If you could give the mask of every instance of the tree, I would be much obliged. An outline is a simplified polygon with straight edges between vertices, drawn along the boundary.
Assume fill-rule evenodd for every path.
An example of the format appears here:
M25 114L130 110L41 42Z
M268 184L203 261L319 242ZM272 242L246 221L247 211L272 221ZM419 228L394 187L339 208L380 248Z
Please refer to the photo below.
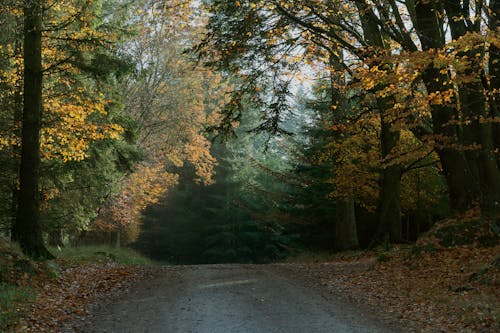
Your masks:
M40 140L42 109L43 108L42 99L42 22L44 1L34 0L25 0L23 8L24 20L24 40L23 44L24 64L24 77L22 131L22 147L19 182L19 197L16 220L13 230L13 239L19 242L24 252L34 258L39 259L45 259L53 257L44 246L40 221L40 196L39 192L40 170Z
M322 1L240 1L232 3L210 1L210 7L213 13L207 37L200 47L201 55L210 54L209 48L223 49L222 53L213 54L209 64L228 71L242 74L242 83L233 94L233 99L226 109L226 120L239 119L242 105L239 101L244 92L255 95L255 83L259 83L261 92L256 102L269 110L259 128L279 132L280 109L286 109L286 97L289 92L285 87L292 81L289 74L305 62L310 66L328 62L328 54L338 57L345 54L346 61L338 62L352 79L350 84L370 96L371 102L358 112L379 114L381 120L381 191L379 209L379 234L387 234L392 241L401 241L401 224L400 181L404 168L395 152L402 151L400 141L401 129L409 129L425 145L433 145L438 153L448 187L452 208L456 213L469 209L475 200L480 201L484 217L494 215L494 202L498 202L498 167L495 163L493 125L495 117L486 102L488 90L484 85L487 80L483 58L486 52L494 51L498 40L486 29L480 30L482 3L476 5L438 2L408 1L400 5L393 1L375 1L371 3L359 0L340 4ZM396 88L404 86L398 74L411 68L406 78L411 79L407 92ZM447 24L455 40L449 40L444 33ZM272 82L268 91L262 83L267 80ZM270 70L272 79L263 79ZM420 91L422 86L427 90L423 95Z
M122 46L136 65L135 71L126 77L122 85L125 112L137 125L131 134L144 155L143 161L133 166L122 182L122 189L118 195L109 199L108 206L94 224L94 229L112 231L119 235L123 243L133 243L139 234L142 221L142 214L148 206L154 204L176 185L178 177L176 170L186 164L194 167L199 182L210 185L217 162L210 152L211 143L202 131L217 118L219 103L224 100L226 84L219 74L201 67L189 56L183 53L189 46L196 41L203 28L202 22L190 22L195 9L191 2L183 0L168 2L153 0L146 0L135 3L130 9L134 14L135 25L134 36Z
M226 262L251 262L256 263L267 262L281 257L286 252L285 248L290 239L280 224L271 219L273 206L262 191L258 191L256 181L258 175L261 181L265 176L265 172L249 163L249 155L257 152L248 146L251 142L241 137L236 140L212 145L212 153L219 161L213 183L205 186L196 182L195 168L187 163L177 172L180 176L178 187L174 188L157 204L148 208L144 221L144 225L136 246L142 251L158 259L170 262L188 264Z
M19 129L21 121L15 96L24 96L24 103L28 108L39 107L44 108L33 118L33 112L25 114L27 118L23 119L23 131L28 131L32 137L27 146L37 163L25 163L21 170L19 196L17 189L18 184L15 172L9 171L12 176L12 207L18 211L18 217L12 224L12 238L23 244L26 233L36 235L37 242L41 243L41 231L52 231L53 223L46 223L47 203L57 195L65 195L63 187L56 188L66 180L56 180L60 173L54 172L59 168L69 170L63 164L72 161L81 161L89 156L88 152L94 142L107 139L118 140L124 129L111 119L118 109L110 105L117 100L109 97L112 93L109 77L123 70L126 65L118 56L112 57L111 45L114 41L110 36L111 31L99 24L98 12L102 9L97 1L91 4L87 2L78 3L70 1L63 6L50 2L41 2L35 5L27 1L24 6L41 6L36 20L44 20L44 24L39 27L40 22L36 21L35 30L26 10L22 17L19 11L19 4L15 2L9 4L8 10L13 19L22 18L32 26L26 30L29 34L37 33L36 52L41 64L33 71L33 60L25 61L34 55L32 46L27 47L27 53L11 47L7 47L8 65L2 73L9 88L1 100L10 103L7 109L10 114L10 126L1 132L0 149L10 147L11 153L8 157L13 166L11 170L17 170L18 147L22 138ZM28 183L37 194L29 199L26 193L26 175L32 172L39 174ZM28 218L37 220L39 232L33 233L26 226L26 213ZM42 81L40 91L33 95L34 86L39 77ZM6 40L15 45L18 36L12 33ZM31 92L27 94L17 89L22 85ZM17 208L14 200L18 196L21 203ZM103 58L107 60L108 68L103 67ZM40 96L41 101L34 104L31 102ZM27 205L30 200L39 201L36 204ZM32 253L33 256L43 258L43 254ZM112 25L112 20L108 17L107 24ZM38 210L39 214L32 214L34 210ZM45 223L41 229L40 220ZM100 64L95 63L99 57ZM28 253L33 251L25 248ZM32 208L26 210L26 205ZM22 154L27 154L24 149Z

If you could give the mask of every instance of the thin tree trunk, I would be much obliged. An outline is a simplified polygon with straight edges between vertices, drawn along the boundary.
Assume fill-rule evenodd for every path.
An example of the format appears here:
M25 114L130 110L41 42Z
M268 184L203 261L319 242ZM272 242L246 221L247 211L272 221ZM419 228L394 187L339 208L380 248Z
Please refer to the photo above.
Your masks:
M342 251L355 249L359 247L357 232L356 221L355 206L353 197L351 195L343 200L337 200L336 205L336 213L335 236L335 245L336 249Z
M380 186L381 190L380 195L378 211L379 221L378 232L378 240L386 240L390 242L402 242L401 201L401 186L402 166L398 164L390 164L382 169L381 174L382 174ZM398 143L400 136L400 131L392 131L390 123L386 121L381 121L381 151L383 159L389 155L391 151Z
M17 213L19 185L20 159L21 151L18 145L11 145L12 163L11 198L11 210L10 233L11 240L14 236L15 230L14 231L15 219ZM15 85L15 90L13 100L13 128L14 128L13 132L14 136L20 138L22 134L20 125L22 124L23 105L22 82L20 79ZM20 18L16 18L16 30L18 31L15 36L15 54L22 54L22 30L23 24ZM23 75L23 70L20 65L17 65L17 74L19 78Z
M121 239L122 227L119 226L116 231L115 247L118 248L122 247L121 246Z
M335 249L342 251L355 249L359 247L359 243L357 233L356 217L354 200L352 192L344 199L339 199L336 203L336 216L334 237L335 241ZM337 106L336 113L333 118L341 122L347 115L350 109L350 103L346 97L345 88L346 83L343 69L341 65L335 57L330 56L330 71L331 101L332 105ZM343 59L341 50L338 50L339 58ZM339 140L345 140L345 138L339 138Z
M58 227L48 233L48 242L49 246L63 248L64 246L62 230L60 227Z
M500 118L500 49L497 45L491 44L489 50L489 65L488 63L490 82L489 89L489 94L490 116L493 118ZM500 0L490 0L489 26L491 31L499 33L500 27ZM494 123L493 127L495 142L494 140L495 150L500 151L500 123ZM497 164L500 169L500 154L497 155Z
M24 41L23 45L24 57L24 96L22 124L22 149L21 153L19 201L15 224L13 228L15 240L19 242L21 247L26 254L35 259L47 259L53 257L46 248L44 244L40 222L40 198L39 189L40 167L40 139L42 104L42 59L41 55L42 43L42 0L24 0Z

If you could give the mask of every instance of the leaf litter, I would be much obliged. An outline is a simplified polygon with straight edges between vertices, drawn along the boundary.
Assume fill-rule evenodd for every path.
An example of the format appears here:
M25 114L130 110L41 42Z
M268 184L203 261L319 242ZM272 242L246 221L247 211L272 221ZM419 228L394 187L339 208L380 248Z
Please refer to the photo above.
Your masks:
M500 246L486 247L461 246L450 248L442 248L433 251L419 250L415 247L402 248L394 247L382 256L372 252L360 258L344 258L340 256L328 262L314 263L296 263L274 264L281 271L302 277L311 286L345 298L355 304L368 308L384 320L396 322L408 332L478 332L491 333L500 331L500 269L499 260ZM127 291L135 284L150 280L164 269L159 267L132 266L113 263L77 263L57 260L62 269L57 277L50 276L40 268L35 278L26 274L18 280L18 286L31 286L37 293L36 301L24 310L28 315L12 328L11 332L74 332L73 328L90 318L89 313L114 296Z

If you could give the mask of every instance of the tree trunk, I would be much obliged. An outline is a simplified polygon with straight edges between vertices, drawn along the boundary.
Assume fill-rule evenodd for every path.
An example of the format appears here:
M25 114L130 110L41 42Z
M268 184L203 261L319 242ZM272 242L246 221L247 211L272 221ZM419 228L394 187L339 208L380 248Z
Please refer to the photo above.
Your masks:
M488 118L488 112L486 106L485 92L480 82L475 81L458 87L464 120L469 118L470 122L466 129L468 135L464 137L464 141L465 145L478 145L479 147L466 153L470 165L476 165L479 183L480 201L481 209L483 216L490 218L495 216L500 202L500 173L494 151L495 147L494 136L494 129L491 123L481 123L479 117ZM467 74L472 75L472 73Z
M357 234L357 230L354 199L351 192L347 198L337 200L336 205L336 216L334 237L335 241L335 248L339 251L357 249L359 245ZM343 122L350 109L350 103L345 94L345 77L343 69L337 58L330 56L330 74L331 96L331 104L336 106L337 113L332 117L339 122ZM339 58L342 59L342 51L338 49ZM342 137L338 140L344 140Z
M457 213L461 213L470 208L474 200L479 199L479 178L477 166L474 162L467 158L465 153L454 148L445 143L437 146L436 151L440 159L442 170L447 183L449 193L451 209ZM431 109L434 135L446 137L451 143L461 143L456 126L448 124L450 121L457 118L455 109L446 105L431 105ZM443 83L448 81L448 77L440 73L440 70L431 66L424 71L422 77L425 85L429 93L443 91L449 88Z
M12 163L11 197L11 210L10 233L11 240L13 240L15 220L15 216L17 215L19 184L20 162L21 151L18 145L11 145ZM12 124L14 136L20 138L22 135L20 124L22 124L23 104L23 91L22 82L20 79L15 85L15 90L13 98L13 124ZM23 23L20 17L16 21L16 28L17 32L15 38L15 53L22 54L22 31ZM17 65L17 74L19 78L23 75L23 70L20 65Z
M344 200L337 200L336 205L336 213L335 236L335 245L336 249L342 251L355 249L359 247L357 232L354 200L352 195Z
M458 52L457 58L468 58L469 63L464 72L459 74L469 78L465 83L458 81L458 89L462 114L462 118L470 123L462 125L466 132L464 139L465 146L480 146L467 153L469 164L475 163L478 169L481 209L484 217L495 217L500 201L500 173L494 151L495 147L494 131L493 126L490 122L482 122L481 119L489 119L490 113L487 107L487 84L483 82L482 58L478 58L476 54L482 55L485 51L482 45L469 50ZM463 16L461 1L451 0L443 3L450 22L450 29L453 40L457 40L469 33L479 33L479 25L470 25L464 21L468 18Z
M489 94L490 116L500 118L500 48L492 43L489 50L489 65L488 63L490 82L489 89ZM498 34L500 29L500 0L490 0L489 26L492 31ZM495 149L500 152L500 123L494 123L493 127L495 142ZM500 154L498 154L497 161L498 166L500 169Z
M389 242L402 242L401 207L401 182L402 166L398 164L394 165L390 164L381 168L380 195L378 209L378 222L377 241L384 240L387 234ZM384 98L380 97L377 101L380 114L381 127L380 140L382 163L386 163L385 159L397 145L400 137L400 131L392 129L391 117L387 114L394 104L391 98ZM364 0L357 0L356 5L359 12L365 14L360 16L364 37L368 45L374 48L376 52L368 51L375 54L386 49L383 37L378 25L378 22L372 8ZM373 63L372 66L377 65L381 68L383 68L380 63ZM387 64L388 71L392 70L390 65Z
M479 198L479 178L477 166L462 152L451 147L449 143L443 143L436 147L443 171L448 187L452 211L462 212L469 208L474 200ZM436 14L437 9L433 7L436 3L423 0L416 0L414 15L415 27L424 51L443 48L445 42L439 20ZM449 105L440 105L432 104L431 109L434 134L445 138L452 143L460 144L462 140L459 136L458 129L455 125L450 125L451 121L458 119L457 108ZM443 92L453 88L447 74L440 73L440 69L431 64L422 72L422 79L429 94L435 92Z
M115 247L118 248L122 247L121 246L121 236L122 228L120 227L118 227L116 231Z
M19 181L20 181L19 199L16 220L13 229L13 238L18 242L25 253L35 259L47 259L53 257L46 248L44 244L40 222L40 198L39 189L40 167L40 139L42 104L42 59L41 55L42 43L42 0L24 0L24 40L23 44L24 58L24 96L22 126L22 143L20 173Z
M64 246L62 231L62 229L58 227L57 228L48 233L48 242L49 246L63 248Z
M392 242L399 243L403 241L402 235L401 210L401 186L402 166L398 164L390 164L383 168L381 174L381 180L380 187L381 189L378 209L379 223L377 233L378 240L385 240ZM398 143L400 136L400 131L391 131L391 124L384 119L381 123L381 151L383 159L389 155L392 150Z

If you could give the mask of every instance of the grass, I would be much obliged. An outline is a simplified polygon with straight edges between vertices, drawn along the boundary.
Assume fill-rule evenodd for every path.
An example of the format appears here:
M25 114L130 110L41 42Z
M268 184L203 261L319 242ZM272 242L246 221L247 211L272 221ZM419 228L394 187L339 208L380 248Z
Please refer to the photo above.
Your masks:
M23 307L19 306L21 304L26 304L34 301L35 296L31 289L24 287L20 287L10 284L2 283L0 286L0 332L3 332L7 330L9 325L16 322L24 315Z
M79 247L69 247L60 249L52 248L51 251L57 258L70 261L85 262L112 262L129 265L149 265L154 263L151 260L145 257L133 250L128 248L118 248L110 246L83 246Z
M33 302L36 294L36 290L29 287L16 286L14 282L24 272L16 266L19 260L27 260L20 250L17 244L0 240L0 333L7 332L22 318L26 315L25 309L27 309L29 304ZM117 248L110 246L83 246L85 247L50 248L51 253L55 255L57 258L76 263L90 263L97 262L102 263L113 262L128 265L150 265L155 263L131 249L125 248ZM52 270L47 269L45 277L49 278L57 276ZM38 267L43 268L46 264L39 264Z

